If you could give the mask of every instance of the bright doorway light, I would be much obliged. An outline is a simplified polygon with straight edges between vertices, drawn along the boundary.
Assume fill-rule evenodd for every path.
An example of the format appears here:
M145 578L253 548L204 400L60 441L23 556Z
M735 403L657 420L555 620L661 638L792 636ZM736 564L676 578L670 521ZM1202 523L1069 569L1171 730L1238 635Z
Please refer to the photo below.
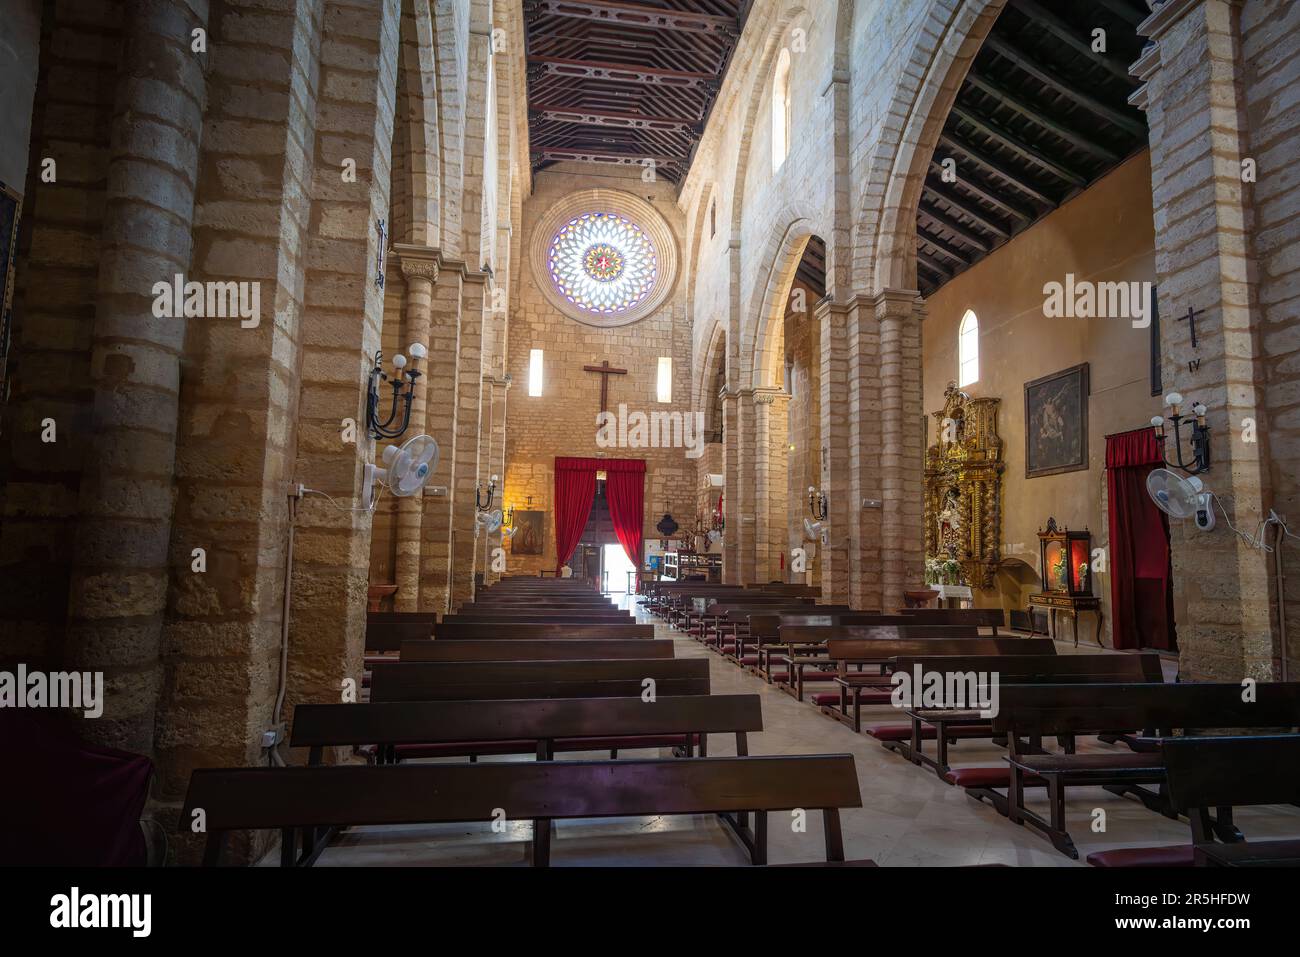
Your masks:
M628 558L621 544L608 544L603 546L602 555L603 578L602 585L602 592L617 594L625 594L636 586L632 574L635 570L633 564Z

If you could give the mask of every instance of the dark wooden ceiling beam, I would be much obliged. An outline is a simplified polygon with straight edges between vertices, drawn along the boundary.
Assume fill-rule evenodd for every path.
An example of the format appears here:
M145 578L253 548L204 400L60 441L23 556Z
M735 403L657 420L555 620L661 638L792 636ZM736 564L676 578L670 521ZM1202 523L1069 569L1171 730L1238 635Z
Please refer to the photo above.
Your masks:
M530 118L580 125L683 133L697 139L702 132L697 120L681 117L657 117L646 114L593 110L553 105L530 103Z
M944 283L952 278L952 273L923 251L918 249L917 254L918 265L922 265L929 269L930 272L939 277Z
M1138 81L1128 73L1127 66L1122 65L1106 54L1095 52L1092 48L1090 41L1079 37L1076 28L1034 0L1017 0L1015 7L1068 46L1094 63L1102 67L1114 77L1132 87L1138 86Z
M1056 205L1056 200L1026 181L1023 174L1012 171L995 159L949 133L945 132L940 136L940 143L949 149L965 155L976 165L1006 181L1023 194L1049 207Z
M721 35L732 39L740 34L736 18L672 10L635 4L600 2L589 0L525 0L524 9L526 14L538 14L597 21L628 27L639 27L663 31L673 31Z
M1111 122L1136 136L1147 137L1147 127L1141 122L1070 84L1039 64L1027 53L993 32L986 38L985 45L1017 66L1021 70L1040 82L1046 84L1094 114Z
M1113 151L1092 139L1058 122L1039 107L987 76L971 71L966 78L966 82L976 89L996 99L1003 105L1076 147L1092 154L1110 163L1118 162L1121 157Z
M962 241L977 248L986 254L991 248L991 244L989 239L976 233L973 227L968 227L947 216L930 206L928 206L923 198L918 208L918 215L930 221L937 227L952 233Z
M1018 155L1056 177L1077 187L1084 187L1088 181L1086 177L1045 155L1042 150L1036 148L974 111L959 104L954 104L950 113L998 142Z
M975 257L961 251L938 238L924 231L920 231L917 238L923 245L927 245L933 248L941 255L958 263L964 267L970 265Z
M571 149L553 147L544 149L534 154L534 160L557 162L568 161L610 163L615 165L642 166L647 159L655 161L656 166L681 165L686 164L687 157L662 155L656 156L622 152L615 150L603 150L575 148Z
M991 218L991 214L968 200L936 185L933 181L936 177L932 175L927 180L923 188L932 195L978 223L980 227L992 233L1001 239L1009 239L1011 234L1003 225ZM1009 214L1027 223L1030 218L1029 214L1018 210L1014 211L1008 210ZM1005 201L995 204L1002 208L1006 206ZM939 168L932 163L930 168L936 172ZM967 181L964 185L968 190L971 184Z
M706 89L714 94L718 85L718 79L714 74L701 72L668 70L602 61L572 59L544 56L528 56L530 72L535 67L540 73L557 76L587 78L620 83L694 89Z
M985 203L990 203L1008 215L1022 222L1032 222L1037 217L1037 213L1031 212L1016 203L1010 203L991 190L985 190L983 186L970 177L961 180L961 189L979 199L983 199ZM931 160L930 168L936 173L936 179L942 171L936 162Z

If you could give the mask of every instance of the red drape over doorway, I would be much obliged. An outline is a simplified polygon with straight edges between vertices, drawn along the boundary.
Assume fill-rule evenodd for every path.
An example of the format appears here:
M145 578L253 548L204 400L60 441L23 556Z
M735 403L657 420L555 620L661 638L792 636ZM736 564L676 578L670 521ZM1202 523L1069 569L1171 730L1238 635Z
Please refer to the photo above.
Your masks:
M1152 501L1146 490L1146 478L1153 468L1164 466L1162 448L1149 427L1106 437L1106 451L1113 643L1116 649L1144 647L1170 651L1177 650L1171 586L1171 568L1167 517Z
M555 520L557 551L556 574L570 560L590 516L595 493L596 474L598 470L606 472L605 492L617 538L637 572L638 583L641 566L645 460L556 457L555 462Z

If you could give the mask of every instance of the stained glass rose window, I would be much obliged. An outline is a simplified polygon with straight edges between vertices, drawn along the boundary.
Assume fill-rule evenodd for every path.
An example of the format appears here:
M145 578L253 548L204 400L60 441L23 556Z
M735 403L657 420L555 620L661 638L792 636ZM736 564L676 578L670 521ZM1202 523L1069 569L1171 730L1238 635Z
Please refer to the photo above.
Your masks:
M626 217L607 212L587 212L568 220L557 229L547 252L547 269L558 292L575 307L586 312L601 315L617 315L635 307L651 293L658 277L658 263L654 245L643 230Z

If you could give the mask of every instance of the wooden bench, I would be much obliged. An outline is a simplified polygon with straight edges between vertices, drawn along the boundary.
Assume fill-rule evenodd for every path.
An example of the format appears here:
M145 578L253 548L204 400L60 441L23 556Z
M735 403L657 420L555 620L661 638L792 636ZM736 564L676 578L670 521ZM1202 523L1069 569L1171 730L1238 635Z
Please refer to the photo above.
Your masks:
M1190 819L1195 864L1199 866L1251 867L1262 866L1300 866L1300 839L1224 842L1215 838L1223 833L1209 811L1213 807L1221 821L1224 808L1265 805L1300 805L1300 734L1241 737L1187 737L1167 739L1161 744L1171 805Z
M572 639L649 639L654 637L654 625L633 623L548 623L507 621L500 622L444 623L435 626L433 637L439 640L465 640L470 639L489 640Z
M476 662L393 662L374 665L370 700L377 703L396 701L588 697L641 697L645 679L653 679L656 696L710 694L709 661L705 658L657 660Z
M478 609L450 614L443 617L443 622L469 622L499 620L549 622L563 623L634 622L634 617L628 612L615 609L607 610L549 610L543 606L534 606L517 611L488 609Z
M1023 684L1090 684L1159 683L1164 679L1158 654L1118 654L1042 655L1002 654L991 660L986 656L901 656L895 660L895 672L939 675L947 683L949 675L988 674L1002 687ZM1008 779L1008 768L964 768L954 772L948 767L948 741L960 738L992 738L990 719L977 711L947 703L935 708L915 706L905 708L910 721L910 740L905 742L888 732L893 729L882 725L868 732L888 749L893 750L919 765L933 769L943 781L959 786L976 785L969 793L976 798L987 799L1005 813L1005 803L989 782ZM923 741L930 736L936 740L936 755L933 759L924 753Z
M942 609L919 608L899 609L898 614L914 619L920 623L931 624L969 625L991 628L995 637L999 627L1005 627L1006 622L1003 610L998 608Z
M405 702L373 704L299 705L295 710L290 746L309 748L309 764L320 765L325 747L367 748L368 759L378 764L396 763L402 759L532 753L540 760L552 760L554 752L674 747L691 757L698 746L700 756L706 756L708 733L734 733L738 755L748 755L748 733L763 731L760 698L756 695L698 695L660 698L649 704L638 697Z
M188 832L195 810L202 809L208 829L203 864L216 866L231 830L278 829L282 835L281 865L311 866L323 845L312 841L308 852L298 855L296 835L336 826L487 822L501 819L532 820L532 865L550 866L551 821L579 818L603 818L712 813L720 815L748 848L752 864L767 864L767 815L773 811L821 810L827 862L844 862L839 809L862 806L853 756L836 755L567 762L514 762L489 764L202 769L193 772L178 826ZM741 827L735 815L753 812L754 828Z
M843 669L832 671L822 670L835 662L829 656L830 641L869 641L944 640L973 640L980 637L974 627L942 626L871 626L845 625L825 627L789 626L782 625L780 631L781 646L766 649L769 681L802 702L805 682L832 682ZM786 666L784 682L772 669L773 660ZM883 662L893 655L881 659L864 660L857 665Z
M892 669L897 658L913 656L960 656L986 658L1014 654L1055 655L1055 644L1049 639L996 638L976 635L963 637L835 638L827 642L825 658L803 659L802 664L834 662L837 670L829 676L838 688L833 695L813 702L827 715L849 726L856 732L861 732L861 709L864 704L890 704L892 697L892 679L885 672ZM875 674L862 671L863 666L878 666ZM800 684L807 679L799 675ZM858 667L858 671L851 671L850 666Z
M1029 824L1069 857L1079 856L1065 825L1065 788L1080 785L1101 786L1115 794L1131 794L1151 809L1172 817L1177 816L1167 798L1162 742L1176 733L1227 729L1294 728L1300 725L1300 683L1261 683L1255 686L1256 701L1244 702L1241 684L1018 685L1001 688L1000 712L992 719L993 732L1007 735L1011 770L1006 802L1008 819L1017 824ZM1129 738L1130 750L1077 754L1073 746L1076 735L1142 731L1142 736ZM1023 807L1023 791L1031 777L1047 788L1051 818L1045 819ZM1229 812L1215 824L1223 837L1237 839ZM1065 738L1063 752L1046 752L1042 741L1049 736ZM1146 790L1148 785L1158 785L1158 792Z
M492 661L648 659L670 659L676 657L672 640L622 639L581 639L543 640L533 639L478 640L439 640L434 641L420 640L404 642L401 647L400 661Z

